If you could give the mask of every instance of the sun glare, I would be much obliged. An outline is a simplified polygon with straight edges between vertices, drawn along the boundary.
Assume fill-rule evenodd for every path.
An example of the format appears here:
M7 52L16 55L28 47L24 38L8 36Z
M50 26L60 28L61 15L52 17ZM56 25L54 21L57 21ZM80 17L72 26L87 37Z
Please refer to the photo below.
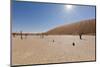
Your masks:
M66 8L70 10L70 8L71 10L73 6L71 5L66 5Z

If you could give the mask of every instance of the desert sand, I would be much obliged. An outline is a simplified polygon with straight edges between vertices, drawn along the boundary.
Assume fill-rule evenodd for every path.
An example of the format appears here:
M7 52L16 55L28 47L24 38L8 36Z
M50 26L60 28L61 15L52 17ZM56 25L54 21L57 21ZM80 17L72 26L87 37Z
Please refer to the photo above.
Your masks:
M53 63L68 62L83 61L94 61L95 59L95 36L93 35L84 35L82 36L82 40L80 40L78 35L51 35L45 36L42 38L39 36L33 35L35 36L27 36L27 38L23 36L23 40L20 39L20 36L13 37L12 35L12 65L21 65L34 64L38 64ZM75 44L75 46L72 45L73 41Z

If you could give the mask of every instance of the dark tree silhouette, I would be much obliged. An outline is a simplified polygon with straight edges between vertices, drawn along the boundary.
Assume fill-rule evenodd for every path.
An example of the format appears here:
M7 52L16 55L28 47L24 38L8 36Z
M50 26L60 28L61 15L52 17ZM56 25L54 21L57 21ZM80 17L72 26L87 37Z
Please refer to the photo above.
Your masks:
M22 31L20 31L21 39L22 40L23 39L22 35Z
M79 36L82 41L82 34L84 33L80 33Z
M81 41L82 39L83 31L85 30L84 25L84 23L80 23L82 24L79 24L79 37Z

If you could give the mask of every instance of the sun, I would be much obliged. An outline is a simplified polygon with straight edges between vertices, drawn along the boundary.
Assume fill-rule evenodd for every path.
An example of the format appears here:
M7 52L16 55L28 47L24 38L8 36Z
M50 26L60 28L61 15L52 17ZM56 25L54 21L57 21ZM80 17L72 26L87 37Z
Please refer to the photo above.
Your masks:
M71 5L66 5L66 8L70 10L71 9L74 7Z

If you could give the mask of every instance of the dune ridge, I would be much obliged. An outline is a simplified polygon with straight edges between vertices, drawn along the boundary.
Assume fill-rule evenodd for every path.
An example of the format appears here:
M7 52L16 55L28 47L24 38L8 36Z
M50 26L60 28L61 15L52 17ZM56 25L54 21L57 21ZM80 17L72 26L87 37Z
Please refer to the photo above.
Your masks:
M90 20L85 20L74 23L70 24L67 24L57 27L46 32L43 34L54 35L62 35L71 34L69 35L74 34L81 34L79 33L86 34L90 34L94 35L96 32L96 19L88 19Z

